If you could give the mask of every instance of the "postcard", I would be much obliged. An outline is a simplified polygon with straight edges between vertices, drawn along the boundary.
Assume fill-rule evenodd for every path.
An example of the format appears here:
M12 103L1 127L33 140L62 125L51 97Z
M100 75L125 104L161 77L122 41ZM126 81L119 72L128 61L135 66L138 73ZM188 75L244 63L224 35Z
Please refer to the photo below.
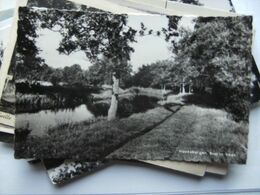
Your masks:
M252 60L253 64L252 69L253 73L252 77L252 81L251 85L252 89L251 98L251 102L253 106L254 107L259 106L260 98L260 74L258 68L254 59L254 57Z
M83 172L82 170L72 171L70 170L76 170L76 168L67 169L63 168L68 166L68 164L73 167L79 167L79 162L76 163L71 161L64 161L56 160L44 160L44 163L48 171L48 174L51 180L54 184L59 184L70 181L76 177L80 177L79 176L93 171L93 163L83 163L83 165L90 165L90 169L85 169ZM188 163L184 163L184 166L182 166L182 162L176 162L168 161L166 165L164 161L150 161L149 164L153 164L160 165L163 163L163 166L171 169L180 171L185 172L191 174L200 175L200 176L205 174L206 166L204 165ZM39 7L47 7L49 6L36 4L38 8ZM55 3L55 5L51 5L54 9L56 5ZM99 170L99 165L95 168ZM62 170L58 168L63 167ZM61 162L65 162L62 165ZM50 166L51 163L53 165L51 166ZM53 162L49 163L49 161ZM103 168L103 163L102 166Z
M140 11L144 11L153 14L165 14L170 15L174 12L174 15L183 15L184 12L187 15L210 16L229 16L231 15L234 16L238 14L234 13L234 8L232 2L228 0L213 1L209 0L191 0L187 1L183 0L144 0L140 1L136 0L106 0L109 2L116 3L122 6L135 9ZM78 2L85 1L83 0L75 0Z
M30 5L35 6L43 6L44 8L44 6L48 7L49 6L45 4L45 5L41 3L43 2L39 2L39 4L36 3L38 2L34 2L35 4L30 3L29 5L32 6ZM51 173L53 169L51 169L47 172L51 174L49 175L53 175ZM57 2L55 5L54 2L52 6L57 6ZM194 170L194 166L192 166L192 169L194 173L195 168ZM149 163L153 163L153 161L152 161ZM173 166L170 166L171 169ZM173 167L176 169L176 166ZM158 165L158 160L157 163ZM56 176L57 178L57 173ZM169 164L171 164L170 162ZM60 181L62 181L61 179Z
M226 175L228 171L228 165L224 164L216 164L196 163L183 162L164 160L165 161L157 160L150 160L152 161L146 160L148 161L141 161L148 164L153 165L180 172L186 173L197 176L203 177L207 173L219 175Z
M16 86L16 107L15 154L16 158L62 158L92 161L102 160L107 156L112 159L143 160L176 160L180 161L245 163L246 159L249 105L250 99L252 23L250 16L228 17L193 17L142 15L117 15L105 13L94 13L54 10L40 10L25 8L20 8L15 76ZM31 31L23 31L25 23L32 16L30 26ZM46 43L54 44L51 48ZM104 27L100 29L100 22ZM219 35L215 36L216 31Z
M108 162L97 161L93 162L76 161L66 160L58 160L52 159L50 160L43 160L43 162L47 170L48 175L50 179L53 184L63 184L72 180L80 176L88 174L95 171L95 172L101 169L109 164Z
M87 176L98 171L102 171L103 169L112 165L120 164L121 163L125 163L131 165L139 166L144 163L151 166L161 167L163 169L167 169L184 173L190 174L195 176L202 177L207 173L219 175L226 175L228 169L227 165L214 164L196 163L169 161L154 160L148 161L98 161L94 162L76 161L66 160L53 159L49 160L42 160L47 170L48 175L52 183L58 185L62 184L67 183L81 176Z
M13 128L14 126L14 112L12 112L14 108L14 106L12 103L13 99L15 98L15 94L10 92L12 92L12 86L11 88L9 82L10 77L8 77L4 86L4 90L3 95L0 102L0 121L3 121L2 125L3 124L10 124L11 121ZM1 21L0 26L0 69L1 69L3 61L4 53L6 49L8 44L9 36L11 28L9 24L4 21Z
M168 0L166 3L166 9L167 7L167 3L173 1L173 2L177 2L187 4L198 6L202 6L204 7L216 9L228 11L233 12L235 12L235 10L234 6L232 2L232 0L220 0L216 1L208 0Z

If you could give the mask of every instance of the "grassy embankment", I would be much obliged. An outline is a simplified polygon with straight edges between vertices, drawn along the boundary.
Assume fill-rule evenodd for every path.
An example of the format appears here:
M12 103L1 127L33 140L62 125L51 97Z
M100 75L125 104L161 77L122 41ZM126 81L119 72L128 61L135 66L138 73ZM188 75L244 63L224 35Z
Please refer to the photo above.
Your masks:
M56 158L63 157L78 159L94 160L102 158L121 146L125 146L111 155L115 158L160 159L203 161L209 161L221 162L225 160L232 162L236 161L240 162L244 162L245 157L248 128L246 122L236 122L230 118L228 113L220 109L207 108L206 105L202 107L191 105L186 105L178 112L156 127L154 126L173 114L162 107L148 110L144 113L134 114L127 118L120 119L110 122L106 121L106 117L100 117L92 121L74 124L62 124L55 128L50 129L48 135L40 138L28 136L25 142L22 138L26 137L25 132L21 133L20 139L17 139L16 152L17 157L33 157L44 158L48 153L48 157ZM147 96L157 98L162 98L161 90L133 88L120 92L120 99L130 99L138 96ZM94 95L94 102L100 102L109 103L111 95L107 90L102 93ZM171 103L171 98L178 102L182 103L182 97L177 98L172 95L167 103ZM201 154L187 153L182 152L189 151L201 152ZM235 156L226 156L227 153ZM130 141L133 137L137 139ZM26 147L30 145L35 147ZM125 145L128 140L130 142Z
M140 113L134 114L127 118L118 119L113 121L107 121L106 118L99 118L94 122L85 122L74 124L69 124L61 125L53 129L49 129L48 134L40 137L27 135L29 132L23 129L16 130L16 152L15 154L17 158L25 158L23 157L32 158L55 158L82 159L90 161L100 160L132 139L144 134L152 129L157 125L173 114L173 112L168 110L163 107L158 107L149 110L144 113ZM181 106L177 106L172 108L175 110Z
M244 163L246 156L247 144L248 124L244 122L237 123L229 118L227 112L219 109L204 108L193 105L185 106L178 112L172 116L163 123L146 134L135 139L129 142L109 156L109 158L124 159L138 159L177 160L219 162L237 162ZM235 156L227 156L231 154Z

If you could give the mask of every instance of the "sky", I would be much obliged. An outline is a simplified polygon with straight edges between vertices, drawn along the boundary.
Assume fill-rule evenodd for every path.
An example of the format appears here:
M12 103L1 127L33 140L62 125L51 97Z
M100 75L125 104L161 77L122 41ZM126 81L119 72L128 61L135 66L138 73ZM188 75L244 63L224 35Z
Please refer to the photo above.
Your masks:
M62 68L66 66L70 66L74 64L79 64L83 69L87 69L91 64L88 59L85 55L83 51L74 52L69 55L61 54L57 51L57 49L62 38L58 32L54 32L48 29L39 29L38 32L39 36L36 40L36 45L41 50L39 54L44 60L45 58L45 63L50 66L56 68ZM133 71L137 71L139 67L145 64L149 64L155 62L159 60L163 60L168 59L173 57L173 54L169 51L170 43L166 42L163 36L154 36L150 35L142 37L137 34L136 39L137 43L130 43L130 46L134 48L135 52L131 54L131 58L130 63L133 67ZM140 23L143 22L148 29L152 29L155 31L161 30L163 27L167 29L168 23L168 19L164 16L160 16L142 15L144 16L136 15L131 15L128 19L128 25L135 29L140 29ZM184 18L180 23L181 26L192 28L191 22L191 18Z
M83 69L87 69L91 64L87 58L86 57L84 52L82 51L77 52L73 52L69 55L61 54L56 50L59 46L60 41L62 40L62 36L57 32L52 31L48 29L42 29L37 32L39 35L38 39L36 41L36 45L41 51L39 52L39 56L44 59L46 64L52 67L57 68L63 68L66 66L71 66L75 64L80 64Z
M145 64L149 64L155 62L159 60L163 60L168 59L172 56L172 54L169 49L170 45L170 44L166 42L163 36L157 37L159 36L153 36L149 35L151 36L143 36L145 37L137 36L136 39L137 43L131 43L131 47L132 46L136 52L132 53L130 63L131 63L133 67L133 71L137 71L139 67L140 67ZM168 19L164 16L130 16L129 19L129 26L131 26L135 29L140 29L140 23L143 22L145 26L149 29L153 29L155 31L161 30L164 27L168 28L167 27L168 23Z

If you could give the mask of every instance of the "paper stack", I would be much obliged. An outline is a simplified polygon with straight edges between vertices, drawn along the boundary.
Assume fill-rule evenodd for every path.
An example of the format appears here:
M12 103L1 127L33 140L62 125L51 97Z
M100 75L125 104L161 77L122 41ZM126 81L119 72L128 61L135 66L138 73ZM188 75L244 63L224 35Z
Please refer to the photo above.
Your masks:
M2 11L0 27L1 32L0 107L0 141L14 144L15 159L26 159L30 162L42 161L53 184L60 184L66 182L77 176L123 161L156 166L204 177L206 172L226 176L229 164L245 164L247 159L247 151L250 109L260 98L259 80L260 76L256 65L252 57L251 50L253 39L252 17L236 14L231 0L224 0L216 2L204 0L193 0L187 4L181 1L147 0L101 0L97 1L85 0L19 0L12 18L3 15L10 12Z

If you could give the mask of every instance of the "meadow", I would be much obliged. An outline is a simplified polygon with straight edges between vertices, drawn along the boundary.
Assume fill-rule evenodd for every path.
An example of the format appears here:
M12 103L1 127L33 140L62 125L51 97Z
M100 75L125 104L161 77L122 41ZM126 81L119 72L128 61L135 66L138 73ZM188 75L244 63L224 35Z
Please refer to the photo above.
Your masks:
M112 159L140 159L145 160L149 159L160 160L173 160L203 162L215 162L222 163L227 162L232 163L236 162L245 163L247 147L247 140L248 128L246 122L237 122L231 119L228 113L224 110L211 108L205 108L194 105L185 105L175 114L170 117L166 121L144 135L132 140L108 156Z

